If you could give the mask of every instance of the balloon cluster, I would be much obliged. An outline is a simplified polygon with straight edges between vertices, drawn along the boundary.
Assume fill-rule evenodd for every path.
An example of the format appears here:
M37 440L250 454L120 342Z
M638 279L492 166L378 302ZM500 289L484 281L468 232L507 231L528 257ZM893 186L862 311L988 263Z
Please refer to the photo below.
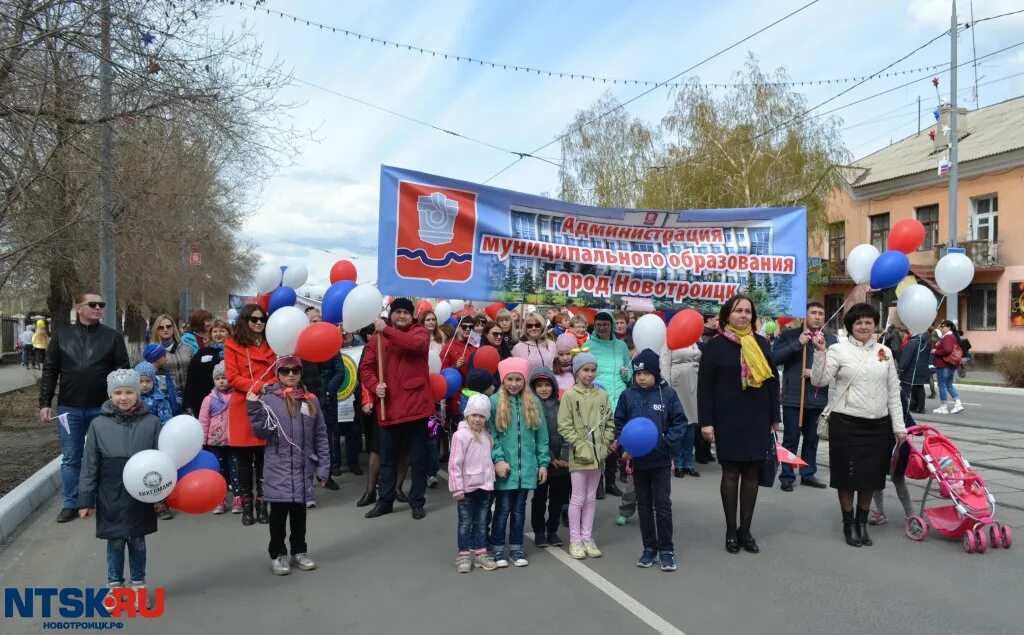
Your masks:
M122 479L127 492L135 499L145 503L157 503L165 500L169 506L187 513L198 514L207 513L224 501L228 485L220 471L219 461L212 453L202 450L203 432L199 421L190 415L183 415L172 417L161 429L156 449L143 450L130 457L122 471Z

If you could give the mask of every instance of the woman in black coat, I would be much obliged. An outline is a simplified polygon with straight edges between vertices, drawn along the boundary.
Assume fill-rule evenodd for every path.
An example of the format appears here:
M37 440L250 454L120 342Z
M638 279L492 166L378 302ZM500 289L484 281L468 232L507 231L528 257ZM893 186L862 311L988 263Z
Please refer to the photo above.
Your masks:
M698 409L702 435L706 440L715 442L718 460L722 467L721 493L727 526L726 548L729 553L738 553L741 545L747 552L758 553L759 548L750 531L757 496L759 470L769 453L774 451L774 430L778 429L781 418L778 378L771 364L770 348L766 340L753 332L752 326L758 318L752 299L741 294L729 299L722 307L720 313L721 332L704 346L698 374ZM737 527L737 501L739 505L740 522Z
M232 336L231 326L224 320L218 319L213 321L210 331L210 338L206 343L192 358L188 367L183 395L183 408L185 412L198 417L204 399L214 388L212 373L214 367L224 359L224 343L228 337Z

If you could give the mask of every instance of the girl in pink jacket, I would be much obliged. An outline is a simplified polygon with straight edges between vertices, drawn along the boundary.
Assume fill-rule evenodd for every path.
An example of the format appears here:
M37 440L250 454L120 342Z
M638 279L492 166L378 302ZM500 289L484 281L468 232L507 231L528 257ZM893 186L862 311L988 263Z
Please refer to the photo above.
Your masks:
M487 519L495 477L494 465L491 456L491 439L486 428L486 422L490 414L490 401L486 395L478 394L469 398L464 411L465 420L461 422L451 441L448 469L449 475L449 488L458 503L458 555L455 561L458 573L469 573L473 566L490 571L498 567L486 548Z
M215 455L220 465L220 470L225 479L232 485L232 491L238 492L236 472L230 464L229 449L229 406L233 392L226 375L225 365L223 361L214 366L212 374L215 386L202 402L198 418L203 431L203 448ZM242 509L241 497L235 496L233 500L232 513L241 513ZM213 514L223 514L227 508L224 501L213 510Z

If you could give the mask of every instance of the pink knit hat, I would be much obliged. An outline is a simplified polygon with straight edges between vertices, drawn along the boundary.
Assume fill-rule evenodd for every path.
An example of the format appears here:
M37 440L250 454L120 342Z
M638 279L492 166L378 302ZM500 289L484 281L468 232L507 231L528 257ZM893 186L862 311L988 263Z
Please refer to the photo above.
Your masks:
M576 348L578 345L576 337L568 332L559 335L556 341L556 352L561 353L561 352L570 351Z
M512 374L519 374L523 377L524 381L528 378L530 369L528 361L524 359L515 357L510 357L498 363L498 373L503 382L507 375Z

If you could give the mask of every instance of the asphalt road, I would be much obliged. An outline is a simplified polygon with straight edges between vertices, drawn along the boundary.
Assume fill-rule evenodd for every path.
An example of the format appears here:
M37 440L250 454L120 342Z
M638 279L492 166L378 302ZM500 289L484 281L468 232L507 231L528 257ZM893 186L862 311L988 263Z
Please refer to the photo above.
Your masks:
M966 387L960 391L961 400L966 409L962 412L954 415L935 415L931 411L939 406L938 399L927 399L926 413L923 417L930 421L947 422L962 426L993 429L1011 432L1024 433L1024 395L1011 395L983 392Z
M834 491L797 487L793 493L761 489L753 530L762 548L762 554L726 554L716 466L706 466L701 479L673 480L675 534L680 570L672 574L633 565L641 550L636 519L625 527L614 526L617 498L599 502L595 535L606 557L577 564L529 546L530 567L459 575L454 571L455 509L444 488L428 492L427 519L415 522L402 504L393 515L368 521L354 505L362 486L361 479L345 475L340 492L319 491L320 507L309 514L309 545L321 568L280 578L270 574L266 526L241 527L239 516L178 516L148 540L150 585L166 588L165 616L146 622L126 620L124 633L300 633L389 634L534 633L595 634L628 632L721 633L1020 633L1024 617L1019 588L1024 562L1024 547L967 556L958 542L932 537L919 544L905 539L899 522L873 530L875 547L856 549L843 544ZM6 586L103 586L105 542L95 539L91 520L55 525L55 500L0 555L0 577ZM6 635L41 632L40 622L7 618L0 629ZM890 488L889 511L900 509Z

